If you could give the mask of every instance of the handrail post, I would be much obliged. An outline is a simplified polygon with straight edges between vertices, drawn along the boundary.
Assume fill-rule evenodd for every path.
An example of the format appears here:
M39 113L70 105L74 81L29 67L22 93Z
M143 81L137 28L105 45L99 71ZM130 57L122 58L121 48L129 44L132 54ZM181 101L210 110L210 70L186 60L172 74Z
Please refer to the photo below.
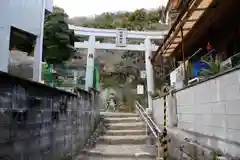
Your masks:
M152 117L152 109L148 108L146 108L146 112L149 117ZM149 127L147 126L146 125L146 130L147 136L150 136L151 132ZM150 131L150 132L149 133L149 131Z
M151 132L154 136L156 139L157 150L157 154L156 159L159 160L163 160L163 156L162 158L163 152L163 147L161 146L165 146L162 143L163 138L164 138L162 133L161 131L151 118L150 118L145 109L143 109L143 108L136 100L136 109L139 113L142 118L143 118L147 125L147 129L148 128L150 129L147 131L151 131Z

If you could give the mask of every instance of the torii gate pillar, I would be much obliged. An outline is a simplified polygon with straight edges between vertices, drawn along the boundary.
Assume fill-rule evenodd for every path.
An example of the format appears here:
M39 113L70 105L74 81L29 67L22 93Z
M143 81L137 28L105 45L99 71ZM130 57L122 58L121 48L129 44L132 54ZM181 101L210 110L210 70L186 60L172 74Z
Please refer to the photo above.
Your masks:
M152 54L152 50L151 45L152 47L151 40L147 37L144 42L145 46L145 61L146 69L147 83L147 87L148 103L148 110L152 111L153 101L151 95L149 94L154 92L154 88L153 71L153 67L151 61Z
M91 35L89 37L88 49L87 54L87 58L86 73L85 86L85 90L90 90L88 89L93 87L94 70L94 65L95 49L94 47L95 43L95 36Z

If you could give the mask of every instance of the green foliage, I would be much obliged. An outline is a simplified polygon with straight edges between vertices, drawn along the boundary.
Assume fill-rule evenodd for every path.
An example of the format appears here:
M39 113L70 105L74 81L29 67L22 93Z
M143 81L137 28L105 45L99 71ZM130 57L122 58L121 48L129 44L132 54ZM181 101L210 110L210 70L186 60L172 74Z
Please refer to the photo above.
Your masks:
M68 26L67 20L68 16L67 15L63 9L58 7L54 7L53 12L46 16L44 27L44 35L43 54L43 58L47 63L56 64L61 63L69 59L74 51L73 46L75 39L74 32L69 29Z
M212 57L211 56L209 61L202 60L202 62L207 64L209 68L207 69L201 69L200 72L200 76L207 77L214 75L220 72L220 66L221 62L218 56L216 56L215 59Z
M192 79L193 78L193 74L194 68L192 63L190 62L188 62L187 69L187 71L188 79Z
M48 80L51 75L51 73L49 71L47 64L43 64L42 66L43 80L46 81Z
M102 79L103 83L102 87L103 89L110 88L115 88L119 87L119 77L114 75L110 76L112 75L102 75L103 79L103 81Z
M43 78L41 79L43 79L45 83L49 84L56 83L58 85L62 84L63 80L60 78L56 72L52 73L52 68L51 70L52 65L49 65L45 63L45 64L42 65L42 72Z
M152 92L149 93L152 98L154 98L159 97L159 93L156 91Z
M133 12L129 12L105 13L102 14L97 16L93 19L86 19L86 17L76 17L69 20L69 24L80 25L86 27L99 28L108 29L125 28L129 30L137 30L141 31L149 29L149 30L164 29L167 27L159 24L158 22L161 16L162 11L156 10L152 10L148 11L144 9L138 9Z

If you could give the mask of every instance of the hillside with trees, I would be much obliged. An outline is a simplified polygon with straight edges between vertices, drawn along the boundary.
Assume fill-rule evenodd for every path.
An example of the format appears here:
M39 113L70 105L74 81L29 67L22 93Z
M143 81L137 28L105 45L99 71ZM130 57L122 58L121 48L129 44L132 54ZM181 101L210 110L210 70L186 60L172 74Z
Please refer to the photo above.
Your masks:
M74 25L81 26L96 28L112 29L121 28L126 28L129 30L136 30L140 31L147 30L162 30L167 29L167 26L160 24L159 23L160 18L162 13L162 11L158 9L148 10L143 9L139 9L132 12L122 12L110 13L106 12L101 14L94 17L77 17L69 19L69 23Z

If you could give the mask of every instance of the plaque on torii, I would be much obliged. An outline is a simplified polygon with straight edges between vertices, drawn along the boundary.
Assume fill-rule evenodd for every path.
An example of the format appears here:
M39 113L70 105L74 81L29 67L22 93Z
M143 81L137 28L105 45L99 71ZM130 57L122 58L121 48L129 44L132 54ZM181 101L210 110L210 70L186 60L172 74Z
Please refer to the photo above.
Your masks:
M122 28L117 28L117 30L116 35L117 33L116 38L116 46L119 47L126 47L127 45L127 40L126 42L127 34L126 29Z

